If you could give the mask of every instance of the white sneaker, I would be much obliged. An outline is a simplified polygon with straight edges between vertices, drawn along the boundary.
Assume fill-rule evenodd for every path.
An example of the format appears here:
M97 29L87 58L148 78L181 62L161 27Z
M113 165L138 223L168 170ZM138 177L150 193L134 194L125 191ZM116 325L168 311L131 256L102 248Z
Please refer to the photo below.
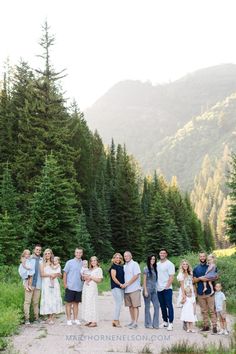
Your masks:
M81 325L81 324L80 320L76 319L78 320L74 320L74 323L77 325Z
M170 322L167 328L168 331L172 331L173 329L173 324L171 323Z
M218 333L219 335L223 335L225 332L222 328Z
M159 328L167 328L168 327L168 323L166 322L162 322L164 323L160 324Z
M67 325L70 326L72 325L72 321L71 320L67 320Z
M225 328L224 333L225 335L229 335L228 329L227 331Z

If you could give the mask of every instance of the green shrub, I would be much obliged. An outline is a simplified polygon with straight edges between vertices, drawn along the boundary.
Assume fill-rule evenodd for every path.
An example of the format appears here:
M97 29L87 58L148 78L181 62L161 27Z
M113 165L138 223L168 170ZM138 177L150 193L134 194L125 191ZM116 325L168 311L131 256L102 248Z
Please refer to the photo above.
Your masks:
M1 307L0 310L1 315L0 318L0 337L5 337L13 334L17 332L18 327L21 322L21 316L20 311L15 308L9 307L11 308L5 308Z

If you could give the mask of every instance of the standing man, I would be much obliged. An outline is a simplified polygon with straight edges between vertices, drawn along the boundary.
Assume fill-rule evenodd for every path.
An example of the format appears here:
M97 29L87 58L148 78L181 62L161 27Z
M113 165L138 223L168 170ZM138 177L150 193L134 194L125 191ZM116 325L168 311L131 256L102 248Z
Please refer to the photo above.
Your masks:
M31 301L33 304L33 309L34 313L35 323L40 323L39 316L39 304L41 288L41 287L40 264L43 260L41 256L42 248L40 244L36 244L34 248L33 254L31 258L35 260L35 272L33 276L32 285L32 291L28 291L25 289L24 313L25 319L25 323L26 325L30 325L29 318Z
M162 313L163 322L160 326L160 328L166 328L170 331L173 330L174 311L173 307L172 298L172 283L174 279L175 267L173 263L167 259L168 253L166 249L161 249L159 253L160 260L157 264L157 270L158 276L157 289L158 297Z
M209 326L209 319L208 314L210 313L213 334L217 334L217 320L215 310L215 298L214 294L210 296L211 292L211 289L208 283L208 279L204 278L206 271L208 267L207 262L207 254L204 252L199 252L199 258L200 264L195 267L193 271L193 282L197 284L197 296L198 302L200 306L204 324L203 325L202 331L209 331L210 327ZM203 281L207 281L207 290L203 293L204 286ZM218 278L216 276L215 280Z
M133 261L131 252L127 251L124 254L125 263L124 267L124 271L125 283L120 287L125 289L125 293L124 298L125 302L125 306L129 308L131 318L131 322L126 326L131 329L139 327L137 325L139 314L139 308L141 305L141 295L140 276L141 272L138 262Z
M73 311L74 323L78 325L81 324L78 318L78 308L82 298L82 291L83 283L81 277L82 260L81 258L83 254L83 248L75 248L75 257L72 259L66 262L64 269L63 279L65 291L66 311L67 321L67 325L72 325L71 314L72 304L73 306Z

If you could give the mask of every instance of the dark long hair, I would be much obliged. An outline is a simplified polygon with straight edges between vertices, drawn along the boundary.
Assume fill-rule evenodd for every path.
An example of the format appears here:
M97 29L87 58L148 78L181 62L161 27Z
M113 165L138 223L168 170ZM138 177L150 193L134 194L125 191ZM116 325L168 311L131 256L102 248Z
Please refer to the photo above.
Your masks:
M152 254L153 255L149 255L147 258L147 265L150 276L152 276L151 261L152 257L155 257L155 263L153 264L153 268L156 275L156 280L157 278L157 266L156 261L157 263L157 259L156 255Z

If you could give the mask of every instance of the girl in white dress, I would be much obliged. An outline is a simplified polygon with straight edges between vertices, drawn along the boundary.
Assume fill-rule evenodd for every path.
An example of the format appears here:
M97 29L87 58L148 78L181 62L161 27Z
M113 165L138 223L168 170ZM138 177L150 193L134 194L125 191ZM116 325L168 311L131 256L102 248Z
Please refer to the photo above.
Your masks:
M195 312L194 308L195 304L195 298L193 298L192 294L192 290L190 287L186 287L188 288L184 289L185 297L182 301L183 303L183 305L181 313L181 318L180 316L181 321L182 321L186 322L187 326L187 333L191 333L189 332L195 333L195 331L193 329L193 324L195 321Z
M53 254L51 249L45 249L43 257L43 262L40 266L40 271L42 279L41 301L40 304L40 315L48 315L48 324L54 324L54 314L58 314L63 312L62 299L61 300L60 286L59 282L57 278L61 278L61 268L53 269ZM52 287L51 283L51 279L54 279L54 286Z
M99 266L98 260L96 256L90 257L90 271L91 271L90 275L84 275L83 278L85 280L82 293L82 319L86 321L86 326L91 327L97 327L98 317L98 291L97 284L101 282L103 278L103 274L102 270Z

